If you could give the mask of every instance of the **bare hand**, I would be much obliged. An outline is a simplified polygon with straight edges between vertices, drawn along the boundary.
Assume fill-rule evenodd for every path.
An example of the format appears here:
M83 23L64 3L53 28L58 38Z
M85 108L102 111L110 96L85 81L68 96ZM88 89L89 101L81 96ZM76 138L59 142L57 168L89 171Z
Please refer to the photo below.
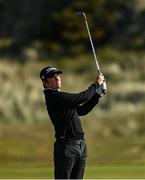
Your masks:
M103 84L103 83L105 80L104 75L101 73L97 76L96 81L99 85Z

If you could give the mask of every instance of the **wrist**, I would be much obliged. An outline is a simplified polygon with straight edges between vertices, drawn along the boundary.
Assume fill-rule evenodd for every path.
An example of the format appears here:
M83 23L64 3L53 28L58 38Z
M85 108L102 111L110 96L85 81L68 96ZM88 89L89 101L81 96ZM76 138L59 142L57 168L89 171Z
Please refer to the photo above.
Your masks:
M101 87L100 84L97 88L96 86L96 93L100 95L101 97L103 94L103 92Z

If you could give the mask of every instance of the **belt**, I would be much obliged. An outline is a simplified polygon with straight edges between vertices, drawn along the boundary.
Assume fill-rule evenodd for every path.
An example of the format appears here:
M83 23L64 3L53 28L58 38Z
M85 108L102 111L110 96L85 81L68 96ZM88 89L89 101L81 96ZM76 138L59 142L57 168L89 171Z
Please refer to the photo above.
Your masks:
M85 143L84 139L77 140L69 139L64 139L60 138L62 139L57 139L56 142L61 143L73 145L76 145L85 144Z
M76 145L84 144L86 142L83 140L67 140L66 139L65 144Z

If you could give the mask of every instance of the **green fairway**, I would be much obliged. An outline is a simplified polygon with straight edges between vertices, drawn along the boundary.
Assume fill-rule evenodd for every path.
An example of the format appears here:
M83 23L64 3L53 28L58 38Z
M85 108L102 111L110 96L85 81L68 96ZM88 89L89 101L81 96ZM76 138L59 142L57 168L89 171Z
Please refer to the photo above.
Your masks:
M106 179L111 178L115 178L117 179L124 178L122 179L127 178L133 179L136 178L145 178L145 169L144 171L145 167L143 166L126 166L124 165L118 166L112 165L114 166L96 166L92 167L94 166L88 167L86 169L85 178L108 178Z
M10 178L19 179L23 178L27 179L36 178L40 179L45 178L53 179L53 138L51 138L52 134L50 130L45 124L30 125L20 126L16 125L10 126L1 124L1 132L3 135L0 139L0 178ZM88 146L88 156L84 178L113 178L117 179L122 178L127 178L134 179L145 178L145 148L144 144L145 140L144 137L140 138L134 137L130 142L130 137L122 138L108 138L104 139L98 138L96 142L95 139L88 136L87 142Z
M105 166L92 166L86 167L85 175L84 178L117 178L115 179L124 178L122 179L127 178L133 179L136 178L136 179L145 178L145 166L137 165L117 165L111 165L113 166L107 165L103 165ZM36 165L38 166L32 165L27 165L29 166L23 165L9 165L7 166L1 166L0 169L0 178L45 178L49 179L53 178L53 171L52 167L50 168L44 165Z
M0 178L53 178L53 174L52 167L50 170L49 167L42 165L34 166L36 165L27 165L29 166L23 165L7 165L9 166L4 165L6 166L1 166L0 169Z

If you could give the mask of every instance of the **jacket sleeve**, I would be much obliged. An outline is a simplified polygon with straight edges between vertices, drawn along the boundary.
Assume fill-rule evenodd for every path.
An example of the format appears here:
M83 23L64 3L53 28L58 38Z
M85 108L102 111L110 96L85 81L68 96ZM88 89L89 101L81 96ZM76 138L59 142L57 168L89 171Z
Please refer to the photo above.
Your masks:
M87 114L94 108L97 103L98 105L99 99L101 96L100 95L96 93L91 99L81 105L78 105L77 109L76 107L76 110L79 116L82 116Z
M93 83L88 89L79 93L72 93L62 92L58 92L55 98L57 98L57 101L62 104L67 106L68 107L76 108L79 105L86 102L87 101L93 97L95 93L96 87L95 83L94 85Z

